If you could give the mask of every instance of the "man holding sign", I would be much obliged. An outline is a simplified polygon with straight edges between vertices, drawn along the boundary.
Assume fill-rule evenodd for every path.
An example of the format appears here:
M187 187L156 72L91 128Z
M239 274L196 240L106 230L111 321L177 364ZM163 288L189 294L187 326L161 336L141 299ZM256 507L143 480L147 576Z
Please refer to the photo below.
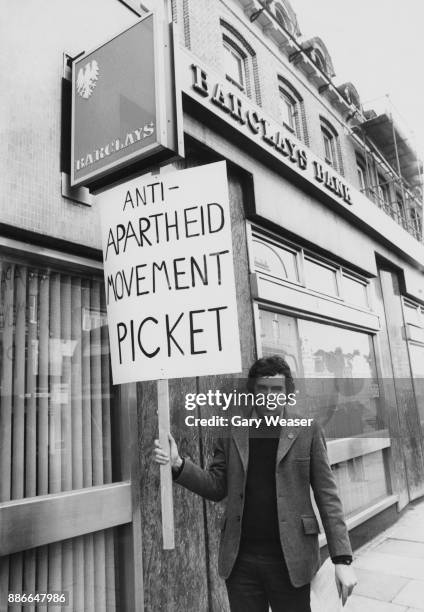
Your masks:
M169 429L169 406L168 379L173 378L241 372L241 362L227 175L225 161L195 168L157 175L142 176L107 190L97 196L101 220L107 310L113 383L118 384L157 379L159 436L165 445ZM163 545L165 549L174 549L172 482L170 466L162 466L161 471L161 494Z
M222 528L219 556L219 572L226 580L231 612L267 612L270 605L273 612L310 612L310 583L319 566L318 525L311 502L310 491L312 487L326 534L329 552L335 566L335 580L344 605L357 581L351 566L352 552L334 477L327 456L325 441L320 426L308 419L293 419L294 423L308 421L308 426L270 426L265 424L269 416L277 413L258 401L258 396L284 392L288 395L295 390L289 367L282 358L276 356L258 360L250 369L248 385L256 398L251 414L259 417L264 424L261 430L250 427L236 428L224 439L218 439L211 464L205 471L187 459L181 458L175 440L170 436L169 453L155 440L154 460L163 466L170 461L176 482L207 499L219 501L227 497L226 517ZM288 406L278 406L277 410L290 424Z

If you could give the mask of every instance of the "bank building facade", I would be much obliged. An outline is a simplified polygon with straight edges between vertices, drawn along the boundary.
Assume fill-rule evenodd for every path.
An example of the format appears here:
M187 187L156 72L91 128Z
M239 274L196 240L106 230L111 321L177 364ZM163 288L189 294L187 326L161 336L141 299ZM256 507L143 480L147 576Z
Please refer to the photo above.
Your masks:
M206 466L215 440L209 431L184 427L183 397L244 378L256 357L277 354L287 359L300 390L311 380L333 391L321 402L305 391L304 414L322 421L327 436L329 456L343 503L354 549L391 525L409 504L424 495L424 274L422 166L406 133L390 109L363 105L354 83L339 83L326 43L319 36L303 39L294 0L173 0L167 3L177 39L175 86L181 99L185 156L163 170L188 168L226 160L243 372L234 376L186 378L170 380L171 428L185 455ZM10 6L1 45L0 248L0 610L8 610L3 593L68 591L72 610L227 611L225 587L217 572L217 552L223 507L174 488L176 550L162 551L158 471L150 456L157 428L155 381L112 386L98 213L93 196L86 187L70 187L70 60L137 22L151 7L149 3L90 0L74 0L64 14L62 4L30 0L22 7ZM93 64L78 85L81 98L94 96L102 68ZM326 555L325 535L320 533L321 554ZM148 122L143 127L146 138L153 130Z

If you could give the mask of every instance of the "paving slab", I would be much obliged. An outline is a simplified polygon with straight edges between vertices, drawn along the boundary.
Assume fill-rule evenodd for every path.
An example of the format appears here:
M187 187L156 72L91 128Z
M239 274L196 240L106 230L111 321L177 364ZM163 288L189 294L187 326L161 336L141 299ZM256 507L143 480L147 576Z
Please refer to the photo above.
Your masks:
M398 576L418 580L422 580L424 575L424 559L418 559L399 556L388 554L384 554L371 551L362 556L360 555L355 561L355 567L366 570L376 571L394 576Z
M424 581L420 581L412 580L407 583L395 597L392 602L402 605L406 605L413 608L420 610L424 610Z
M344 612L407 612L407 608L406 606L375 600L360 596L352 595L343 609Z
M366 570L360 569L355 566L355 572L359 583L355 587L354 594L384 601L391 602L395 597L408 582L409 578L395 576L386 574L376 571Z
M417 527L416 525L406 526L401 525L397 528L390 532L390 536L394 538L424 543L424 527ZM422 520L424 521L424 517Z
M380 544L373 549L375 552L410 557L420 559L424 559L424 542L418 542L390 537L386 539ZM424 574L423 579L424 581Z

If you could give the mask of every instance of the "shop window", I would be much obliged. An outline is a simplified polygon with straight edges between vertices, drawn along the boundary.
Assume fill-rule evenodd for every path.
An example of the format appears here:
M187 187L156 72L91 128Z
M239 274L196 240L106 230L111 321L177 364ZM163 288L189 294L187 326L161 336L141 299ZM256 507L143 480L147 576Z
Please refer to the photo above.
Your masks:
M324 429L328 443L335 439L339 440L338 448L343 450L333 465L333 469L346 514L350 515L362 510L387 496L389 492L387 484L384 455L379 443L385 429L384 403L380 398L380 388L376 373L376 364L372 336L365 333L314 321L310 321L266 310L260 310L260 330L262 356L279 354L287 360L292 370L299 393L298 400L301 404L302 415L312 417L319 422ZM374 433L376 442L376 450L362 455L352 454L349 438L361 436L373 437ZM342 446L341 441L346 438L346 444Z
M0 254L0 455L1 462L0 501L19 505L17 516L18 528L3 530L0 575L2 593L21 591L24 583L31 592L68 591L68 610L103 610L134 609L134 590L131 585L122 593L122 577L134 574L134 557L140 553L133 549L130 500L120 496L118 502L105 501L121 487L129 486L132 442L129 436L130 413L117 388L112 386L104 286L101 272L79 273L52 264L36 265L32 256L25 262L23 253L16 260ZM112 502L117 512L116 529L105 529L104 512L93 513L93 509ZM19 524L29 525L23 531Z
M367 284L353 277L343 274L343 287L342 296L345 301L356 306L363 308L369 308L367 288Z
M254 261L254 265L257 272L266 274L282 280L287 280L293 282L299 282L297 259L297 253L274 245L270 243L258 240L253 240Z
M2 419L0 434L0 448L8 448L12 441L20 443L16 453L5 458L6 462L2 466L3 499L40 495L113 482L112 465L113 458L112 421L115 409L111 387L109 364L109 349L103 280L95 277L77 277L66 272L44 269L0 259L1 282L0 301L0 411ZM24 459L32 469L24 473ZM86 439L91 443L83 448Z
M338 296L337 273L335 269L317 261L305 257L304 262L304 266L305 284L307 288L329 295Z

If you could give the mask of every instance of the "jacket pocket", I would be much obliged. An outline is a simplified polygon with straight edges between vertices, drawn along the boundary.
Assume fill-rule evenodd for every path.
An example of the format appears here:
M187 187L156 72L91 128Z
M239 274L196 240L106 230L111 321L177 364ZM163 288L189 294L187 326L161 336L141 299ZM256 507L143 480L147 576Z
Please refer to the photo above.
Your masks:
M308 535L311 535L320 533L320 530L318 522L315 516L301 516L301 521L302 519L304 533Z

